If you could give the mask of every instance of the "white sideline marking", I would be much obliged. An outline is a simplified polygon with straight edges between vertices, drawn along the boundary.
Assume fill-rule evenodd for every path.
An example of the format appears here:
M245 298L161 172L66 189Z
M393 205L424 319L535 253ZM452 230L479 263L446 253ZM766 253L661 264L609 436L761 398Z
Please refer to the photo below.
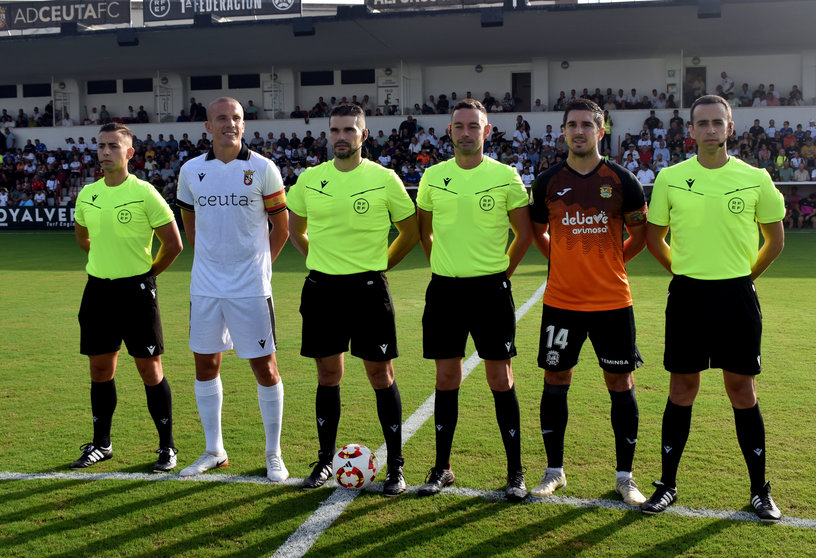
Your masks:
M300 558L308 551L317 539L339 516L345 509L348 504L354 500L358 492L338 489L308 518L298 528L278 549L272 557ZM402 442L403 446L433 414L435 393L432 393L403 424ZM525 303L515 313L517 323L543 295L546 284L546 280ZM463 363L463 381L481 361L476 351ZM387 462L387 453L385 443L374 452L381 464ZM351 492L347 497L335 497L338 492Z
M52 472L41 473L0 472L0 481L39 480L67 480L100 481L109 480L163 482L209 482L274 485L266 477L217 474L210 474L181 479L175 474L117 473ZM629 506L618 500L578 498L553 495L544 499L529 495L523 504L532 505L562 505L580 508L594 508L635 511L636 507ZM336 517L360 492L338 487L313 515L319 515L320 519L313 522L319 533L326 529ZM672 505L664 513L683 517L750 522L760 522L755 514L746 511L712 510ZM502 491L457 487L442 488L441 494L473 498L477 497L492 501L504 501L504 495ZM816 520L812 519L783 516L778 525L816 530ZM289 548L285 551L279 550L276 554L283 555L287 552L304 554L308 549L305 545L309 540L305 538L295 542L298 546ZM291 478L279 484L299 487L303 479ZM377 482L367 487L366 491L380 493L383 483ZM418 491L419 486L408 486L406 494Z

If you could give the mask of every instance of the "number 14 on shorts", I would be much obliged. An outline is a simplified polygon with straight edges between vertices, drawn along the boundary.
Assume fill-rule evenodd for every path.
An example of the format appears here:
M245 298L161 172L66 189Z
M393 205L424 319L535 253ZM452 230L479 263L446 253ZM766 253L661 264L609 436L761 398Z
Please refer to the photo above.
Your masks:
M552 324L544 328L547 335L546 347L549 349L556 345L563 351L568 346L568 338L569 330L564 328L559 329L557 333L555 332L555 328Z

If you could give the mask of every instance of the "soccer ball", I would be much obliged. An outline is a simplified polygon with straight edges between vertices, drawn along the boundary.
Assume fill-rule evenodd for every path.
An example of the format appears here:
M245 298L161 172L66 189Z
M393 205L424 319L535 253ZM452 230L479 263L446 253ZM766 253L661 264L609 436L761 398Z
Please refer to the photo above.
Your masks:
M352 489L361 489L369 485L374 479L378 470L376 455L367 447L361 444L349 444L342 447L335 455L333 459L333 468L336 480L341 487Z

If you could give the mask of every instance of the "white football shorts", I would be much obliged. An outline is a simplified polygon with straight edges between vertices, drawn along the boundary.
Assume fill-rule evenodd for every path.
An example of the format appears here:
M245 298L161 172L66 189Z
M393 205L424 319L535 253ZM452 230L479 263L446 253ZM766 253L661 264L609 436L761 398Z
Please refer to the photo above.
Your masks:
M190 337L189 346L192 351L201 354L212 354L226 351L234 347L238 358L249 359L270 355L276 351L275 332L275 316L271 297L254 297L231 299L191 295L190 316Z

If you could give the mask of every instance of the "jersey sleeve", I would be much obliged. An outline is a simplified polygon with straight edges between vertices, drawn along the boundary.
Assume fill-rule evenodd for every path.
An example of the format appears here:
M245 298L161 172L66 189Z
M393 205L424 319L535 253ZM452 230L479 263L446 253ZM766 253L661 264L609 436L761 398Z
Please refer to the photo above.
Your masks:
M423 174L420 180L417 192L416 203L417 207L425 211L432 212L433 210L433 201L428 184L430 179L428 176L432 174L431 169L427 169Z
M785 216L785 206L784 199L782 195L775 186L770 176L767 172L763 172L764 176L760 185L760 196L756 208L756 218L759 223L764 224L772 223L783 220Z
M647 221L658 226L669 226L670 222L670 210L668 198L668 188L666 182L666 175L669 173L661 172L656 177L652 190Z
M549 211L546 202L546 194L548 182L548 173L543 173L534 180L531 187L529 200L530 206L530 213L532 221L539 223L546 224L549 222Z
M639 181L631 172L627 171L621 175L621 183L623 195L623 199L621 209L624 219L625 224L630 226L645 224L647 216L646 202L643 187Z
M509 191L507 201L507 212L529 205L529 196L517 169L515 167L511 167Z
M193 194L191 189L190 176L190 169L184 164L179 171L179 179L177 187L177 205L183 209L189 211L194 211Z
M283 181L277 166L273 163L269 162L266 166L266 170L264 178L263 189L262 195L266 212L270 215L277 214L286 209L286 195Z
M392 222L398 222L407 218L416 213L416 209L413 202L407 192L404 185L393 170L388 170L386 180L386 191L388 194L388 205L390 217Z
M84 208L85 204L83 203L84 199L91 189L87 187L81 190L77 196L77 199L75 203L74 219L76 223L83 227L86 227L86 222L84 212Z
M286 201L287 208L293 213L301 217L307 217L307 210L305 198L305 184L308 177L312 172L310 168L299 175L297 182L289 188Z
M174 216L172 210L164 199L152 185L146 183L145 187L146 195L146 203L145 207L148 221L153 229L166 225L174 220Z

